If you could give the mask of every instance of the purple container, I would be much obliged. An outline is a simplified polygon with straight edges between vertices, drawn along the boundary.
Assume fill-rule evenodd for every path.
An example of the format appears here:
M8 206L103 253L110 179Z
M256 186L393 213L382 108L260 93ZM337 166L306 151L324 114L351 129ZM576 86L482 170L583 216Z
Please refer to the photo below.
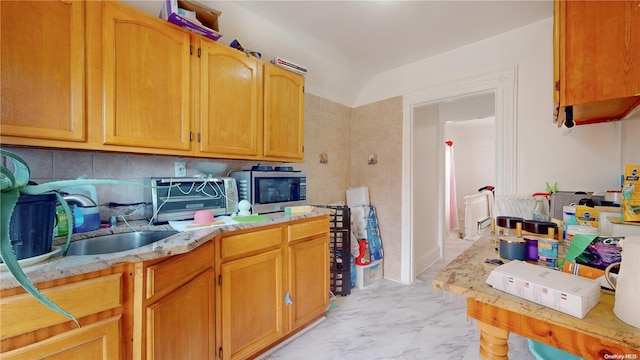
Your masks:
M525 260L533 261L537 262L538 260L538 237L532 236L524 236L526 250L525 251Z

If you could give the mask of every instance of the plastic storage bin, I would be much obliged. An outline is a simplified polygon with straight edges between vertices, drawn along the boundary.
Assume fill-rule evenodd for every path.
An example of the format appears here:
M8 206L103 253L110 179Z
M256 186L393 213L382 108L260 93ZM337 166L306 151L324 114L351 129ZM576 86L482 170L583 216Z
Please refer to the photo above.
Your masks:
M50 252L52 247L54 221L56 216L56 207L57 199L55 194L44 194L40 195L21 195L12 213L9 229L12 248L18 260L37 256Z
M560 360L558 359L567 360L585 360L578 356L539 342L527 338L529 344L529 348L532 354L535 356L536 360Z
M348 206L316 205L320 207L336 210L330 216L330 290L336 295L345 296L350 294L351 290L351 249L350 210Z
M380 260L374 261L369 264L363 266L359 265L356 265L356 286L361 289L365 288L371 285L382 278L382 272L383 268L382 259Z

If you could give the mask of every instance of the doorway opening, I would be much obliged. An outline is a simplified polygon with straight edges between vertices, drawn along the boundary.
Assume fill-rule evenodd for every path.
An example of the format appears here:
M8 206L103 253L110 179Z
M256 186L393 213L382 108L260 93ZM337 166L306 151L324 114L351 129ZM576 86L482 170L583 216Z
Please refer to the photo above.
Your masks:
M445 198L445 209L444 213L446 224L445 239L460 238L469 239L476 228L466 228L467 215L472 216L466 213L466 197L470 196L469 200L476 203L480 200L471 197L478 197L479 189L489 186L495 186L496 181L495 162L496 157L495 98L493 92L464 98L455 101L439 103L439 121L444 122L444 136L449 146L445 146L451 156L451 161L454 171L445 166L445 175L451 177L454 188L450 190L446 182L447 197L451 191L452 195ZM414 117L414 122L421 120ZM415 157L414 162L420 162Z
M444 215L445 201L445 134L446 122L440 115L441 105L475 97L491 96L494 100L495 120L495 181L496 195L516 193L516 135L515 112L517 67L428 88L403 96L403 149L402 204L402 225L401 280L404 284L413 282L418 272L444 257L444 239L447 227Z

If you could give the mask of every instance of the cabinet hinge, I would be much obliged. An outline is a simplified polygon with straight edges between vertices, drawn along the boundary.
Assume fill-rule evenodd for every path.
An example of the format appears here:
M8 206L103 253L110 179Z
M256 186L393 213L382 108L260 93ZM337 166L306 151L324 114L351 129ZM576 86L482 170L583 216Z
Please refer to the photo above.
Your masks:
M197 56L200 57L201 57L201 48L198 48L198 51Z
M221 286L222 284L222 277L220 274L218 277L218 285Z
M302 146L302 151L304 154L304 146Z

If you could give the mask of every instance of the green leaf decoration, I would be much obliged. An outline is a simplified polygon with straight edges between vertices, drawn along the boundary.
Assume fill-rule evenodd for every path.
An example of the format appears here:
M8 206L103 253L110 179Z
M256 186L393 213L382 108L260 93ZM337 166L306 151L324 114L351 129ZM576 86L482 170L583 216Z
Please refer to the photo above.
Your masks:
M26 291L43 304L53 310L71 319L80 327L79 323L73 315L60 307L45 296L37 289L24 273L18 262L12 247L9 228L13 211L20 196L20 190L24 189L28 184L30 171L25 161L16 155L0 148L0 155L11 161L14 167L14 172L11 177L8 174L8 169L4 168L0 173L2 177L1 183L3 184L2 190L0 194L1 225L0 234L0 256L11 274Z
M55 193L58 200L65 210L68 219L72 219L72 211L68 204L58 190L67 187L82 185L115 184L156 188L157 187L137 183L115 180L87 179L64 180L51 182L43 184L31 184L29 180L30 171L25 161L18 156L0 147L0 159L3 157L13 165L13 172L4 166L0 166L0 208L1 212L0 245L0 256L10 273L25 290L44 305L57 312L71 319L80 327L79 323L73 315L61 308L43 295L32 283L24 273L17 260L11 244L9 228L13 211L21 194L28 195L38 195L48 193ZM63 256L66 255L72 238L73 230L73 221L68 221L68 228L66 244L63 250ZM177 187L178 185L158 186L157 188L164 188Z

